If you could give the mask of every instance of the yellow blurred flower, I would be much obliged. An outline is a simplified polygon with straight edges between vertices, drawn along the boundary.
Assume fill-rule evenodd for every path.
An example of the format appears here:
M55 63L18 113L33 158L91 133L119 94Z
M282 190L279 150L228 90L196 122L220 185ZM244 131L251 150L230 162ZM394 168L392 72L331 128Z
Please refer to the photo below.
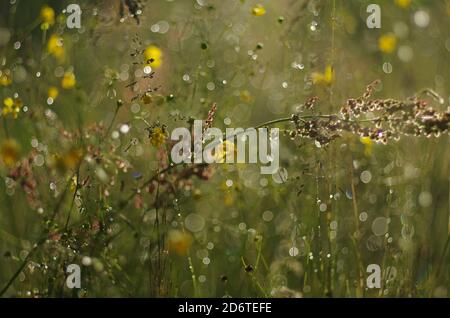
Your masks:
M332 83L334 79L334 71L332 67L333 66L327 66L325 69L324 73L317 72L313 72L312 75L312 79L314 84L323 84L328 85Z
M383 35L379 38L378 44L379 48L383 53L387 53L388 54L394 52L396 48L397 42L397 40L394 34L390 33Z
M73 176L70 181L70 188L71 192L75 192L76 188L77 190L78 180L77 176Z
M152 95L149 93L145 93L141 98L141 99L144 104L148 104L152 103L153 99Z
M57 35L53 33L50 37L47 44L47 50L48 52L59 60L63 60L65 57L65 49L63 45L63 39Z
M66 167L70 169L74 169L77 167L83 156L83 153L81 149L72 149L63 156L63 161Z
M5 107L8 108L12 108L13 104L14 106L14 100L10 97L6 97L8 98L5 98L3 102Z
M75 87L76 83L76 79L75 75L71 72L66 72L63 76L62 80L61 81L61 87L65 89L71 89Z
M144 52L145 60L145 64L150 66L153 68L157 68L161 66L162 62L162 53L161 49L156 46L152 45L151 45L146 48Z
M217 152L214 155L215 162L220 163L224 163L226 162L227 154L235 156L237 152L237 150L233 142L229 141L230 140L225 140L218 148Z
M193 240L191 235L185 232L184 232L177 230L171 230L168 234L168 251L170 252L174 252L177 254L182 256L187 254L191 245Z
M48 92L48 98L52 98L50 99L54 100L58 97L59 93L59 91L57 87L51 86L53 87L49 87Z
M9 114L12 114L14 118L18 118L17 117L23 105L22 101L18 98L12 99L14 98L8 97L3 100L3 104L2 113L5 116Z
M9 71L9 70L5 72L1 72L0 70L0 85L3 86L7 86L11 85L12 81L11 75Z
M233 194L229 191L227 191L224 196L224 204L227 206L232 206L234 203L234 198Z
M360 140L363 145L364 143L364 152L365 156L369 157L372 153L373 142L371 138L369 137L361 137Z
M240 91L240 98L243 102L248 103L252 102L253 101L253 97L249 91L247 90L244 90Z
M73 170L77 168L79 164L83 157L83 153L81 149L75 148L61 155L56 155L56 157L53 163L59 170L64 171L70 169L68 170Z
M257 5L251 9L251 11L252 15L257 16L261 16L265 15L266 11L266 9L261 5L259 4Z
M46 5L45 5L41 8L40 15L40 16L43 22L49 25L53 25L55 22L55 11L50 7Z
M408 8L410 6L411 2L411 0L395 0L395 4L400 7L404 8Z
M344 28L348 33L353 34L355 33L358 26L358 21L357 21L351 11L343 10L341 14L342 14L342 20Z
M12 166L18 161L20 152L20 147L18 143L15 140L11 139L6 139L2 144L0 150L0 157L2 161L5 165L9 167Z
M150 135L150 140L151 144L155 147L160 147L165 141L167 137L163 130L159 127L157 127L153 129Z

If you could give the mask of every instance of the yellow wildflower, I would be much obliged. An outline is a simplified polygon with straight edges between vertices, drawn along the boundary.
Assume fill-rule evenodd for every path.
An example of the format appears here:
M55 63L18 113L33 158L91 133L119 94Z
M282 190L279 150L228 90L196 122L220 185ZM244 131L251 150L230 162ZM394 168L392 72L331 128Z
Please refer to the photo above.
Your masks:
M55 22L55 11L50 7L46 5L44 5L41 9L40 16L44 24L45 23L48 25L53 25Z
M150 45L145 49L144 54L146 63L145 64L150 66L153 68L157 68L161 66L162 62L162 53L161 49L153 45Z
M227 206L232 206L234 203L234 198L233 194L229 191L227 191L224 195L223 201L224 199L224 204Z
M325 69L324 73L316 72L312 73L312 79L314 84L323 84L328 85L332 83L334 79L334 71L332 67L333 66L327 66Z
M257 5L251 9L251 13L255 16L261 16L265 15L266 11L266 9L261 5L259 4Z
M248 90L244 90L240 91L240 98L243 102L248 103L252 102L253 100L253 98L251 94Z
M188 233L177 230L171 230L168 234L168 251L170 252L174 252L177 254L182 256L187 254L187 253L189 249L192 244L192 236Z
M0 149L0 157L2 161L6 166L10 167L14 165L18 160L19 159L20 147L18 143L15 140L11 139L6 139L3 143Z
M76 80L75 75L71 72L66 72L63 77L61 81L61 84L62 88L66 89L70 89L74 88L76 84Z
M48 92L48 98L52 98L50 99L54 100L58 97L59 93L59 92L58 88L57 88L53 86L51 87L49 87Z
M9 86L12 82L11 74L10 73L8 69L7 71L3 72L0 71L0 85L3 86Z
M400 7L403 8L408 8L410 6L411 2L411 0L395 0L395 4Z
M65 49L63 45L63 39L54 33L49 39L47 45L47 49L48 53L49 53L55 57L60 60L63 60L65 57Z
M364 152L365 156L369 157L370 156L372 152L373 142L371 138L369 137L361 137L360 140L363 145L364 143Z
M387 53L388 54L394 52L396 48L397 40L394 34L390 33L383 35L379 38L378 44L379 48L383 53Z
M8 97L4 99L3 103L4 105L2 110L2 114L5 115L12 114L15 119L18 115L23 105L23 104L21 100L17 98L13 99L10 97Z
M152 95L149 93L145 93L141 98L141 100L145 103L143 104L148 104L152 103L153 99Z
M75 192L76 188L77 190L78 180L77 176L74 176L69 180L70 184L70 188L71 192Z
M14 104L14 102L12 98L10 97L8 97L4 99L4 106L7 108L12 108L12 107Z
M223 192L223 201L226 206L232 206L234 203L234 197L232 189L227 183L228 182L222 182L220 187Z
M83 153L81 149L73 149L68 152L62 157L65 167L69 169L74 169L77 167L83 156Z
M52 163L55 167L61 171L72 170L76 169L78 166L83 157L83 153L81 149L75 148L74 148L65 153L61 154L63 155L56 154L54 160Z
M150 136L150 140L151 144L155 147L160 147L165 141L167 137L163 130L159 127L157 127L153 129Z

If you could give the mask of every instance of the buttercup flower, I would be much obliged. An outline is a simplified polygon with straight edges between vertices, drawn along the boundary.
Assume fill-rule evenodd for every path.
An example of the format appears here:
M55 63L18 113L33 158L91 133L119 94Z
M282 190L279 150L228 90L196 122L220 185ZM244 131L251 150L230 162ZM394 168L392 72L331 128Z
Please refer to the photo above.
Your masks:
M57 88L53 86L48 89L48 98L52 98L50 99L55 100L59 94L59 92L58 88Z
M19 159L20 147L18 143L14 140L12 139L8 139L3 142L3 143L0 149L0 157L2 161L5 165L9 167L14 165L18 160Z
M52 161L52 165L62 172L66 171L67 170L73 170L77 168L80 162L83 158L83 151L78 148L74 148L62 154L56 154L54 157Z
M61 83L61 87L65 89L71 89L75 87L76 83L76 79L75 75L71 72L66 72L63 77Z
M410 6L411 2L411 0L395 0L395 4L400 7L404 8L408 8Z
M331 66L327 66L325 69L324 73L316 72L312 73L312 79L314 84L323 84L327 85L332 83L334 79L334 71L332 67Z
M240 92L240 98L243 102L247 103L251 103L249 102L253 101L253 98L251 94L248 90L243 90L241 91Z
M20 99L16 98L14 99L10 97L6 97L3 102L4 106L3 105L2 113L4 116L10 114L12 114L15 119L16 119L23 105L22 101Z
M4 72L0 71L0 85L3 86L7 86L11 85L12 81L11 75L9 71L10 70L8 70Z
M40 16L43 22L43 23L47 23L49 25L53 25L55 22L55 11L50 7L46 5L44 5L41 9Z
M223 200L225 205L228 206L232 206L235 202L234 203L234 198L233 194L229 191L228 191L226 192L225 192Z
M266 9L261 5L259 4L257 5L251 9L251 13L255 16L261 16L265 15L266 11Z
M157 127L153 129L150 134L150 140L151 144L155 147L160 147L165 141L167 137L163 130L159 127Z
M177 230L171 230L168 234L168 248L169 252L174 252L177 254L182 256L187 254L187 253L189 249L192 244L192 236L188 233Z
M59 60L63 60L65 56L65 49L63 45L63 39L54 33L49 39L47 45L47 49L48 53L49 53Z
M379 48L383 53L387 53L388 54L394 52L396 48L397 40L394 34L390 33L388 34L382 35L379 39L378 44Z
M149 93L145 93L141 98L141 99L144 103L145 104L150 104L153 100L153 98L151 94Z
M161 49L153 45L149 46L145 49L144 54L146 60L145 64L150 66L153 68L157 68L161 66L162 62L162 53Z
M372 152L373 142L371 138L369 137L361 137L360 140L363 145L364 143L364 152L365 156L369 157L370 156Z

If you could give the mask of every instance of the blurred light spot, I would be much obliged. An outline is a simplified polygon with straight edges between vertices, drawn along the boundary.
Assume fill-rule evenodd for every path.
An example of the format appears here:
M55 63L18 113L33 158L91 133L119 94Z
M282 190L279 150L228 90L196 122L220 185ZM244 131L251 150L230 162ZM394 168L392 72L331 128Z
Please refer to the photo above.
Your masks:
M366 170L362 172L360 176L361 181L366 184L370 182L372 178L371 172L367 170Z
M197 214L193 213L190 213L185 219L185 226L189 231L194 232L198 232L202 231L205 225L205 221L203 217Z
M294 257L298 255L299 253L299 252L298 248L294 246L295 247L291 247L289 250L289 255L292 257Z
M369 215L365 212L362 212L361 214L360 212L359 219L361 222L365 222L367 220L368 216Z
M273 219L274 216L272 212L268 210L264 212L263 213L262 217L264 221L269 222Z
M373 221L372 226L372 232L377 236L382 236L386 234L388 230L388 219L385 217L378 217Z
M423 207L427 207L431 206L432 202L432 197L431 193L427 191L424 191L419 194L419 204Z
M418 10L420 11L415 12L414 17L414 21L416 25L422 28L424 28L428 26L430 21L430 17L428 13L427 12L423 10Z
M392 64L389 62L385 62L382 67L384 73L388 74L392 73L393 69Z
M120 128L120 132L123 134L127 134L129 132L130 128L130 126L126 124L123 124Z

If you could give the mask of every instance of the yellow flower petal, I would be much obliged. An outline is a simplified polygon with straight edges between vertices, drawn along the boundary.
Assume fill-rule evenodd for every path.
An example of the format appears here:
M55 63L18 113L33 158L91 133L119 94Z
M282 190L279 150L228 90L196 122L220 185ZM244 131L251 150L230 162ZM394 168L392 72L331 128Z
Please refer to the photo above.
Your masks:
M174 252L177 254L182 256L187 254L188 251L191 245L193 240L191 235L185 232L184 232L177 230L171 230L168 234L168 251L170 252Z
M50 7L46 5L44 5L41 9L40 16L43 22L49 25L53 25L55 22L55 11Z
M8 98L5 98L3 102L6 107L11 108L12 108L13 104L14 106L14 100L10 97L6 97Z
M53 86L48 89L48 98L53 98L51 99L55 100L59 94L59 92L58 88L57 88Z
M55 57L60 60L63 60L65 56L65 49L63 45L63 39L55 34L53 34L49 39L47 45L47 51Z
M251 9L251 13L255 16L261 16L265 15L266 11L266 9L261 5L259 4L257 5Z
M12 139L8 139L3 142L3 143L0 149L0 157L2 161L5 165L9 167L13 165L17 162L19 158L20 148L19 144L14 140Z
M365 156L369 157L370 156L372 152L373 142L371 138L369 137L361 137L360 140L363 145L364 143L364 152Z
M8 73L4 73L0 72L0 85L3 86L7 86L11 85L12 81L11 75L10 75L8 71Z
M65 89L70 89L74 88L76 84L76 80L75 75L71 72L66 72L63 77L61 83L61 87Z
M155 147L160 147L165 141L167 137L166 135L160 127L155 127L157 128L154 128L150 136L150 140L151 144Z
M251 94L248 90L243 90L241 91L240 92L240 99L244 102L249 103L253 101L253 98Z
M317 72L313 72L311 76L314 84L323 84L327 85L331 84L334 80L334 71L332 67L330 65L326 67L324 73Z
M411 0L395 0L395 4L400 7L404 8L408 8L410 6L411 2Z
M379 38L378 44L379 48L383 53L387 53L388 54L394 52L396 48L397 40L394 34L390 33L383 35Z
M144 52L145 62L145 64L147 64L154 68L157 68L161 66L162 62L162 53L161 49L153 45L151 45L146 48Z

